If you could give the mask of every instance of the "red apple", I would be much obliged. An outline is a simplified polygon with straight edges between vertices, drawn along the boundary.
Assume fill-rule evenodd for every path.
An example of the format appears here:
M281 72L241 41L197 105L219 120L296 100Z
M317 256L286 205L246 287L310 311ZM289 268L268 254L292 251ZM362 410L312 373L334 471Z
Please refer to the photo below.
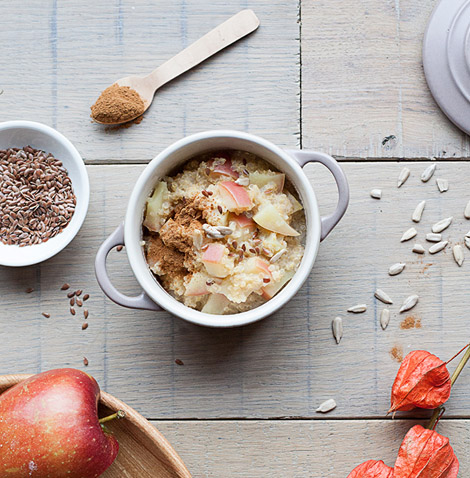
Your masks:
M38 374L16 385L0 395L0 477L25 478L29 477L44 478L94 478L99 476L114 462L120 446L114 437L104 432L99 422L97 409L100 392L98 384L92 377L81 371L73 369L58 369Z

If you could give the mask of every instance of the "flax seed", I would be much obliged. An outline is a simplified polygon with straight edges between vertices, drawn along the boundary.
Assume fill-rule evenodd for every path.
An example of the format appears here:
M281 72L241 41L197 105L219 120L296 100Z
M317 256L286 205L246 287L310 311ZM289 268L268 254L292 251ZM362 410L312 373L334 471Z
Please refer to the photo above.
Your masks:
M50 318L50 314L48 313L44 313L43 311L42 315L46 318Z
M88 323L86 322L85 321L82 325L82 330L86 330L88 327Z
M71 286L67 283L64 283L61 288L61 290L68 290L70 287Z
M84 318L87 319L88 319L89 315L89 311L86 309L84 309Z
M88 295L90 294L85 294L83 297L83 301L84 301L88 300L90 296Z
M81 300L77 297L76 300L76 304L78 307L82 307L83 304Z
M72 316L73 314L73 317L76 313L75 309L71 307L70 306L70 312Z
M72 308L75 304L75 297L72 297L70 300L70 306L72 306Z

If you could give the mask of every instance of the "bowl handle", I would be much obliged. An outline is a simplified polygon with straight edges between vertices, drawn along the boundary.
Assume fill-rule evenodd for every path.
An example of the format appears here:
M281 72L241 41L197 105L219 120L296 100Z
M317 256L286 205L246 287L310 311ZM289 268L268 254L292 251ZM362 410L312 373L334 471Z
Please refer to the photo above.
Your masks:
M159 311L164 310L154 302L143 291L140 295L132 297L124 295L115 288L112 284L107 273L106 264L107 257L110 251L115 247L120 245L124 245L124 223L121 224L103 243L100 247L96 256L95 263L95 272L97 280L102 290L111 300L120 305L129 308Z
M344 172L335 159L331 156L321 152L297 150L288 150L287 152L303 167L310 162L319 162L328 168L334 177L338 188L339 198L336 209L332 214L321 218L321 235L320 240L323 241L342 218L346 211L349 203L349 187L347 179Z

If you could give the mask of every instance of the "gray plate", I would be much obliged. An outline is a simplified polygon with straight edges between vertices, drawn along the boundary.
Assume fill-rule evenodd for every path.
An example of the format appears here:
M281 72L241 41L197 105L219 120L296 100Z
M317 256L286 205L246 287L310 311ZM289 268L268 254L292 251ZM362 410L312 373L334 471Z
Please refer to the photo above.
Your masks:
M470 0L441 0L434 10L430 18L425 34L423 46L423 63L426 80L433 96L440 107L450 120L466 133L470 135Z

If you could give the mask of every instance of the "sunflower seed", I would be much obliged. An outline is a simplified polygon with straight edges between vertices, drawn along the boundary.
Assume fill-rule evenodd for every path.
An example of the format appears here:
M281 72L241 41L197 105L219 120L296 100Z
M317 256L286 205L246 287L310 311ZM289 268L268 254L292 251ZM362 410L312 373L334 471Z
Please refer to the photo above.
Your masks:
M200 230L196 230L194 233L193 240L193 244L196 249L196 250L200 250L203 244L203 236L201 231Z
M412 227L403 233L401 240L402 243L411 239L417 235L417 231L416 229Z
M439 233L445 230L452 223L453 217L449 217L440 221L433 225L431 229L433 233Z
M401 170L401 171L399 175L397 183L397 187L400 188L406 181L410 175L410 171L409 168L405 167Z
M415 244L413 247L412 251L419 254L424 254L425 252L425 251L424 247L420 244Z
M466 206L464 212L464 216L466 219L470 219L470 201L469 201Z
M380 189L372 189L370 192L370 196L375 199L381 199L382 195L382 190Z
M224 236L229 235L233 233L233 229L229 228L230 227L220 226L216 226L216 230L221 234Z
M343 335L343 326L341 317L336 317L332 322L332 332L337 344L339 344Z
M237 184L241 186L248 186L250 183L249 177L240 177L234 182Z
M367 309L367 308L366 304L360 304L356 305L347 309L348 312L355 313L362 313L366 311Z
M215 227L208 224L203 224L203 226L202 226L204 231L209 238L216 239L220 239L224 237L224 235L219 232Z
M419 296L417 295L411 295L404 301L402 306L399 311L401 313L407 311L411 309L417 304L419 300Z
M277 262L284 253L287 252L287 249L281 249L281 250L271 257L270 262L273 263Z
M432 177L434 173L436 168L436 164L432 164L426 168L423 172L421 176L421 180L424 182L427 182Z
M390 319L390 313L389 309L385 308L384 308L381 313L380 318L380 324L383 330L385 330L387 327L389 323Z
M316 410L316 412L322 413L326 413L336 408L337 405L334 399L328 399L319 406Z
M459 267L461 267L464 261L464 253L463 249L461 245L455 245L453 248L453 255L455 260Z
M429 248L429 252L430 254L434 254L441 251L448 245L448 241L442 241L440 242L435 244Z
M430 233L426 234L426 240L429 242L440 242L442 239L442 234L434 233Z
M404 269L406 265L406 263L396 263L390 267L388 272L390 276L394 276L400 274Z
M448 180L440 178L437 178L436 181L437 186L440 192L446 192L448 189Z
M470 249L470 237L465 237L465 244L468 249Z
M384 303L389 304L393 304L393 302L391 298L382 290L381 289L377 289L374 294L377 299Z
M417 223L421 222L420 221L425 207L426 201L423 200L417 205L412 215L412 220Z
M470 231L466 233L465 236L466 238L470 238Z

